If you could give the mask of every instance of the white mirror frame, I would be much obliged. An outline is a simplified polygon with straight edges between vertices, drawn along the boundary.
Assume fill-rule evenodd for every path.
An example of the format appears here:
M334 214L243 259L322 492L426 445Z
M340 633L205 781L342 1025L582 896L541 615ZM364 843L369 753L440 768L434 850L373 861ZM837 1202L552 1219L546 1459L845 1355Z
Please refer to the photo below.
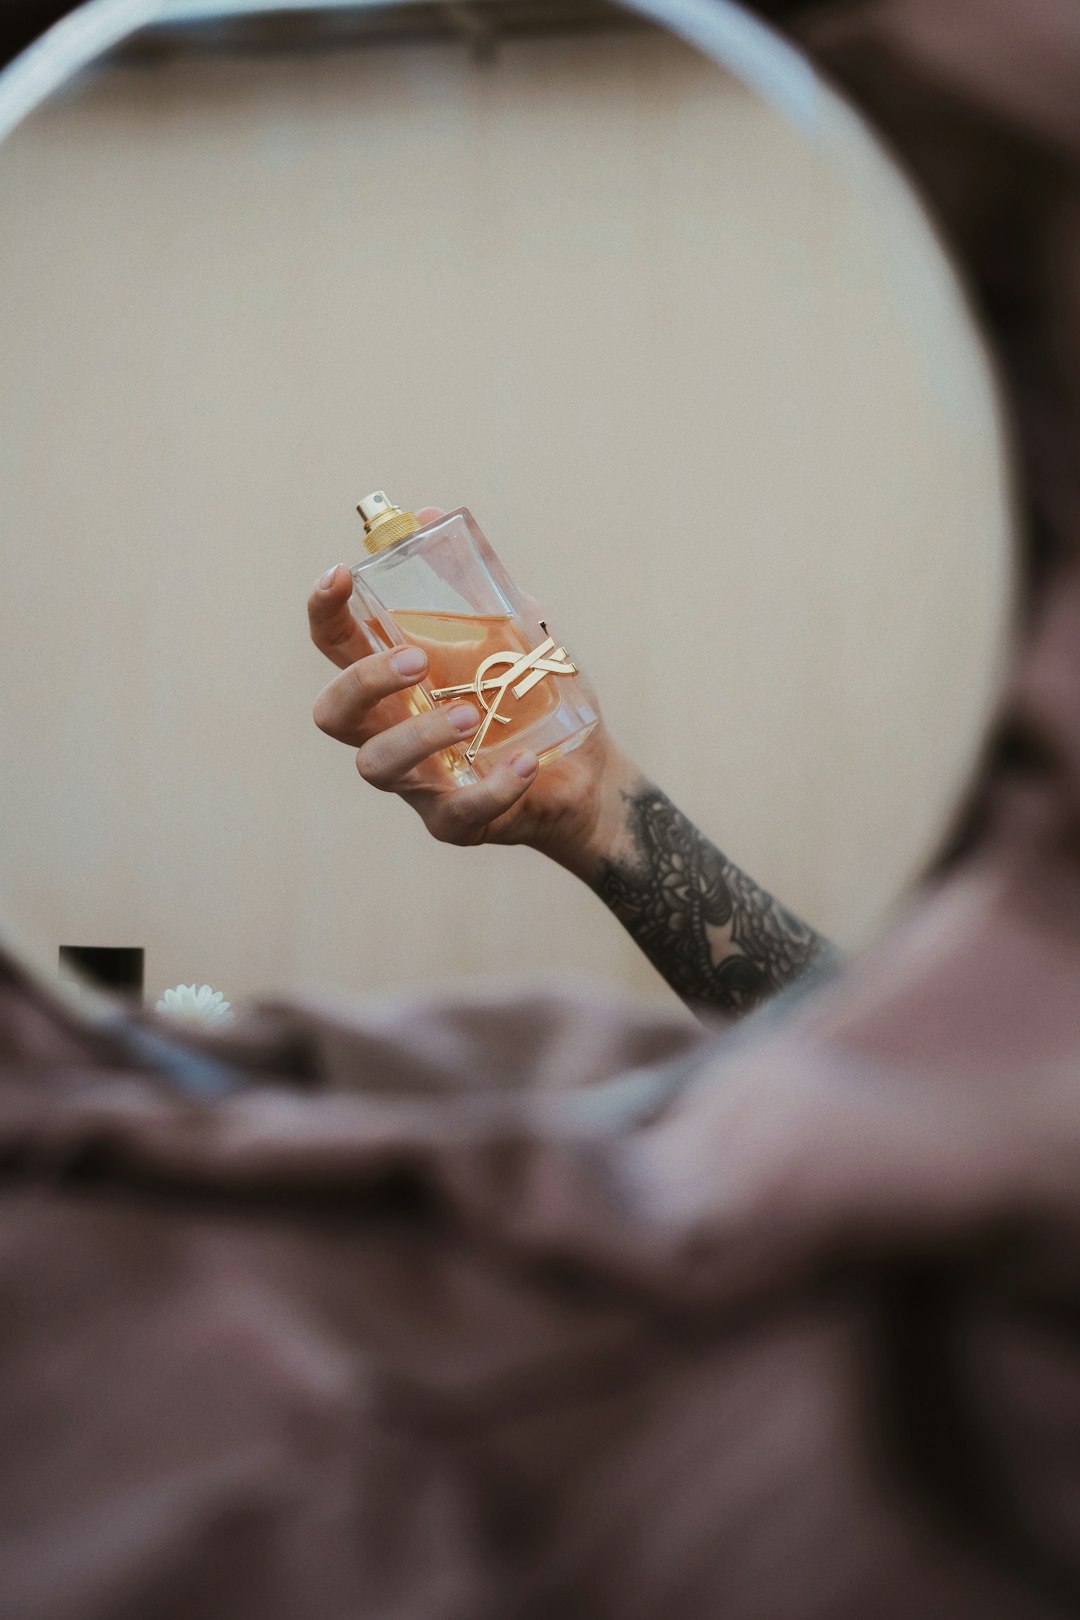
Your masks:
M60 20L0 73L0 141L66 81L135 32L154 23L198 21L308 9L371 9L385 0L91 0ZM809 133L821 106L820 84L810 64L765 25L727 0L620 0L626 9L644 15L703 51ZM417 0L396 0L409 5Z

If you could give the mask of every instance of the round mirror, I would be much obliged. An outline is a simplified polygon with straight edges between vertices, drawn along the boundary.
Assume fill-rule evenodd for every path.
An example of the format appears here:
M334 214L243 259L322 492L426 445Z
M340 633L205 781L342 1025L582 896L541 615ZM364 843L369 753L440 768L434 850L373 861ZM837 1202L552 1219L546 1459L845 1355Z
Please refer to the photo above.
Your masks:
M469 506L514 577L548 607L620 742L723 850L815 926L850 947L872 931L933 854L969 776L997 691L1010 607L1010 505L1004 435L990 369L948 262L898 173L850 113L779 44L735 11L729 68L636 14L482 1L472 7L221 14L210 27L174 10L50 98L1 147L0 426L6 581L0 600L5 928L13 944L49 964L65 946L143 951L148 997L179 981L208 980L234 998L282 990L377 992L492 972L566 970L671 995L586 888L527 851L436 846L405 806L358 781L350 752L315 731L310 705L331 672L307 642L304 601L315 575L363 554L356 500L383 485L405 505Z

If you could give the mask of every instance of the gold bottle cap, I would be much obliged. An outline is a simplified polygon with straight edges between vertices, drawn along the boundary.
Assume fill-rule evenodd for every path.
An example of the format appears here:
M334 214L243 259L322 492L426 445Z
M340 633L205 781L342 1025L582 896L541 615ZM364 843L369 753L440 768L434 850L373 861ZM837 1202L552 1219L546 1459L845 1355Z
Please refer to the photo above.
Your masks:
M396 507L382 489L365 496L359 503L357 509L365 524L365 544L368 551L374 554L418 531L421 525L417 517L412 513Z

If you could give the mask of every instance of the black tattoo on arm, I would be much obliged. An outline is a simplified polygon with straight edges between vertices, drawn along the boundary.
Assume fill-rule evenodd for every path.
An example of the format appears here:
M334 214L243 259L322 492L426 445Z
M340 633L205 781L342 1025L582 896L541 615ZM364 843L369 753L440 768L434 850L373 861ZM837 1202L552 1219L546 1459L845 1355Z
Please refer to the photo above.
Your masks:
M649 784L633 795L625 795L627 857L602 863L594 888L676 993L695 1009L744 1013L797 980L827 975L839 962L834 947L765 892L712 845L663 793Z

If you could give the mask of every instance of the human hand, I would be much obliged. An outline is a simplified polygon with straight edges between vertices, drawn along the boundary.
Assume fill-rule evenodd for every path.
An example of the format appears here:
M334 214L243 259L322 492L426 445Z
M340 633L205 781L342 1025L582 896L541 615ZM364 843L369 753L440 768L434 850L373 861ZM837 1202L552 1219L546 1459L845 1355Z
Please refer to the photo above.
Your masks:
M339 564L314 585L307 607L312 641L341 671L320 694L312 711L318 728L356 750L357 770L371 786L398 794L418 812L433 837L456 845L528 843L587 879L596 856L598 836L616 799L624 764L601 722L577 749L538 768L536 757L524 750L495 766L478 784L457 785L445 769L431 767L437 755L469 738L481 718L474 703L420 709L408 696L427 671L427 656L416 646L375 652L350 607L352 581L347 567ZM428 507L417 515L425 523L442 514Z

